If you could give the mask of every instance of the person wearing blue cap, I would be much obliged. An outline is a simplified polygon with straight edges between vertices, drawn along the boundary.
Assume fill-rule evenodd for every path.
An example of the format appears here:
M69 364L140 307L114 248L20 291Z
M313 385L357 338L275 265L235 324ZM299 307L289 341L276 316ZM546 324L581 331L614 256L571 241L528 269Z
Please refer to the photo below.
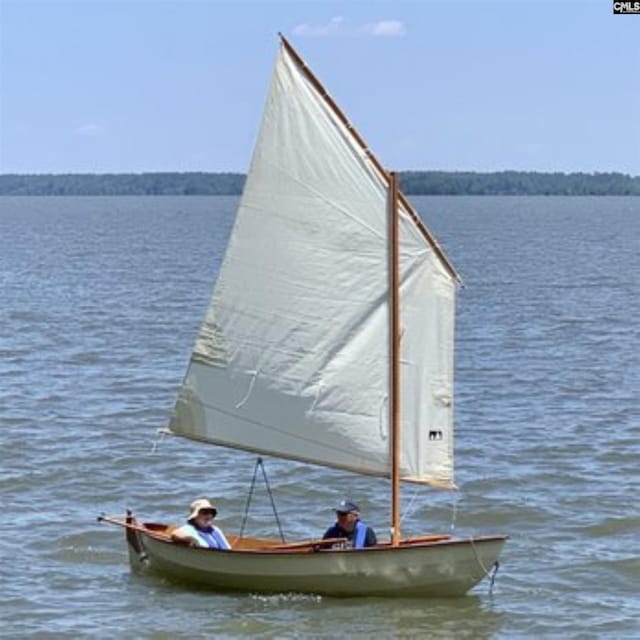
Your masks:
M348 541L347 546L351 548L359 549L377 545L377 540L376 535L373 529L360 520L360 511L357 505L350 500L345 499L340 502L335 510L337 518L335 524L328 529L323 536L323 539L344 538Z

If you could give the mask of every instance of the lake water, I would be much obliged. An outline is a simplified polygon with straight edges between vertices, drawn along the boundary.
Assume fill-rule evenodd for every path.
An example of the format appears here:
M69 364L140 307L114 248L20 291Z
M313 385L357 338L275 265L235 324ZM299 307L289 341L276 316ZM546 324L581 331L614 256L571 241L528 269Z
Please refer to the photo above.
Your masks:
M146 519L181 521L188 503L199 494L215 498L224 530L239 530L255 457L170 437L157 443L156 430L167 422L233 221L236 198L0 198L0 505L1 637L100 637L188 638L260 636L278 638L351 636L409 638L640 637L640 198L472 197L418 197L413 200L466 282L458 301L456 404L456 493L406 487L403 501L405 534L450 531L460 535L500 533L510 535L492 594L485 581L464 598L423 600L337 599L302 596L219 595L130 574L121 530L95 523L98 513L120 514L129 506ZM360 502L366 520L384 536L388 513L387 482L269 458L266 466L288 538L317 536L331 523L334 500L344 492ZM263 487L254 498L249 534L276 534Z

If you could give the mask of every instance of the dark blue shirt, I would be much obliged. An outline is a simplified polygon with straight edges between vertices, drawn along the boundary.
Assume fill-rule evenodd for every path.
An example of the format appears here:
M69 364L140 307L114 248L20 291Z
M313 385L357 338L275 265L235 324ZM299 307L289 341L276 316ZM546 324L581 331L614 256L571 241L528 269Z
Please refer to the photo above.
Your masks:
M323 536L323 539L334 538L346 538L353 544L356 531L356 527L350 532L344 530L337 522L328 529ZM364 546L366 547L375 546L377 543L376 535L372 528L365 525L366 527L366 532Z

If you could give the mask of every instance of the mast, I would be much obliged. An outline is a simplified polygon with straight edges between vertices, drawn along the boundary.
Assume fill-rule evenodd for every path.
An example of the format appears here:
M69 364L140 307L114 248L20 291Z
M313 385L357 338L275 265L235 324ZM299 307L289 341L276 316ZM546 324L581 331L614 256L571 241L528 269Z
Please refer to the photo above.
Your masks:
M389 172L389 209L390 239L389 257L390 261L390 279L389 283L390 297L390 397L391 455L391 538L392 546L398 546L400 541L400 448L401 438L400 430L401 426L400 419L400 345L399 266L399 221L397 176L395 172Z

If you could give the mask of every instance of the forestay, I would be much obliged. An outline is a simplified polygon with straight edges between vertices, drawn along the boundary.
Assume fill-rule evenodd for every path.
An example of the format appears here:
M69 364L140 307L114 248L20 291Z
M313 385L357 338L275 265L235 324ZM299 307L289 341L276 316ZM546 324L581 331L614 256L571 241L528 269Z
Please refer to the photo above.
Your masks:
M169 428L173 433L198 440L376 475L389 476L389 212L387 181L289 53L281 46L247 180L214 294L198 337ZM453 483L452 385L455 281L405 210L401 209L400 245L402 350L401 364L402 430L401 474L404 479L446 486Z

